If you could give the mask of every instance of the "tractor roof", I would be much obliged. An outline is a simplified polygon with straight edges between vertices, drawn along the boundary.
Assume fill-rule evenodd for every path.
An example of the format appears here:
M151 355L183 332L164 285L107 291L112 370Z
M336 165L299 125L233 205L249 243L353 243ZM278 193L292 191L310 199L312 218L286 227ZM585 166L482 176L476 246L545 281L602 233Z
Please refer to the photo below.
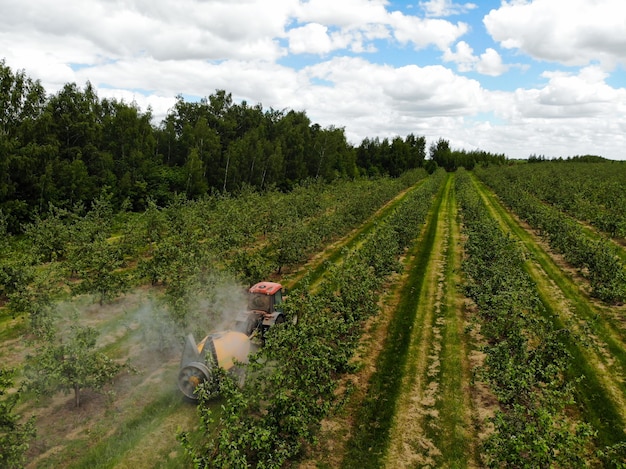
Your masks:
M273 295L278 291L282 289L282 285L278 283L265 281L266 282L260 282L251 287L249 291L251 293L259 293L269 295Z

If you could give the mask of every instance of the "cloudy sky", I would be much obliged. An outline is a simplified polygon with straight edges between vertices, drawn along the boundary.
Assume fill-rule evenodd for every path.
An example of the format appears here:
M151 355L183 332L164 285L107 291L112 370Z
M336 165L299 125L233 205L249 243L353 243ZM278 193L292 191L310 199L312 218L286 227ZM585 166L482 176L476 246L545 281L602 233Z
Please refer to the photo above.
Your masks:
M72 81L83 87L88 80L97 88L99 96L135 101L144 111L150 106L158 124L180 93L189 101L210 95L220 88L232 94L235 102L261 103L264 108L304 110L314 123L345 128L347 138L358 145L364 137L425 136L430 143L441 137L449 140L453 148L480 149L521 159L533 154L552 157L591 154L626 160L626 10L623 0L533 0L455 2L451 0L411 1L363 0L0 0L0 57L12 68L40 80L50 94Z

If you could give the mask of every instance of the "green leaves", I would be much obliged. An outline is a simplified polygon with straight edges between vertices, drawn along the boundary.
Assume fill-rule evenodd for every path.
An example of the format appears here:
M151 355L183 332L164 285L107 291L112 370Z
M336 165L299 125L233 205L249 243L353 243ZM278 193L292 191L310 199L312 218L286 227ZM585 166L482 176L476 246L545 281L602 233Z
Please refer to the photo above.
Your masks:
M302 286L289 292L289 300L285 303L286 323L270 328L265 337L265 346L250 358L245 385L241 390L226 379L222 387L222 414L214 425L208 402L202 401L199 406L203 427L202 441L194 444L188 435L183 436L184 446L199 467L239 467L278 468L299 455L307 445L314 442L322 419L343 402L343 394L337 392L338 379L351 369L351 360L365 320L378 311L378 300L384 279L399 268L398 257L407 245L418 233L434 192L438 190L444 174L440 172L405 198L388 220L375 227L354 250L343 252L343 263L329 264L319 287L313 293L304 279ZM308 228L313 233L322 221L313 217L305 229L287 224L281 230L305 237ZM345 203L346 207L355 206L366 194L353 193ZM371 210L367 204L362 213L351 212L351 217L357 220ZM405 230L407 219L413 232L412 239ZM296 315L299 319L295 325L288 321ZM298 240L294 246L304 249ZM341 202L336 213L342 214ZM399 231L404 233L400 242Z
M80 406L80 391L84 389L100 390L104 385L111 382L127 365L116 363L96 348L96 340L98 333L94 328L77 325L71 325L68 337L51 339L40 343L36 348L37 353L28 357L25 372L27 379L27 387L40 394L62 390L67 393L73 390L76 408Z
M151 198L163 204L173 201L182 193L190 199L198 199L214 192L238 193L250 186L262 190L277 188L288 192L310 178L327 182L366 175L399 177L405 171L423 166L426 138L410 135L404 140L397 136L391 145L385 138L384 151L365 144L358 151L347 141L344 129L331 125L326 128L311 122L305 111L263 109L262 104L234 103L231 94L222 89L196 102L186 102L181 95L161 124L155 127L151 110L141 111L136 104L105 98L100 100L91 82L81 86L68 82L57 92L48 96L40 83L27 77L23 71L13 72L2 59L0 63L0 207L9 217L9 227L12 232L21 232L22 224L31 222L51 204L68 210L77 204L89 205L95 200L101 187L109 187L116 211L128 202L133 211L143 210Z
M484 464L489 467L582 467L589 456L592 433L591 426L571 418L569 407L574 403L572 384L567 381L568 369L571 358L564 343L563 331L554 330L552 324L544 319L545 309L524 267L524 259L521 251L510 237L501 232L476 192L466 172L458 172L457 177L457 196L461 204L464 229L467 239L465 245L466 259L463 266L467 279L467 294L476 304L481 321L481 334L484 338L486 358L479 375L490 387L501 407L492 420L494 431L484 442Z
M487 183L514 211L547 239L552 249L564 256L566 260L579 269L589 280L593 295L608 303L618 303L626 300L626 267L619 257L616 249L608 239L602 237L592 238L582 225L556 208L546 204L529 192L535 191L550 201L554 190L567 184L568 178L560 177L551 172L539 187L533 187L534 182L524 178L528 170L514 168L496 171L488 169L477 171L477 175ZM579 168L586 168L579 163L567 163L572 167L570 171ZM619 174L619 168L608 164L608 170ZM577 199L571 189L567 192L571 201ZM615 202L619 204L624 195L615 195ZM568 197L562 194L558 196L561 206L567 202L560 197ZM597 204L595 209L601 213L605 211ZM532 165L531 169L535 172L538 165ZM591 168L599 166L595 164Z
M16 407L19 401L22 390L20 388L16 391L12 389L14 385L15 370L11 369L0 368L0 449L0 467L11 469L24 467L24 453L29 449L29 440L35 435L34 416L24 420L21 415L16 413Z

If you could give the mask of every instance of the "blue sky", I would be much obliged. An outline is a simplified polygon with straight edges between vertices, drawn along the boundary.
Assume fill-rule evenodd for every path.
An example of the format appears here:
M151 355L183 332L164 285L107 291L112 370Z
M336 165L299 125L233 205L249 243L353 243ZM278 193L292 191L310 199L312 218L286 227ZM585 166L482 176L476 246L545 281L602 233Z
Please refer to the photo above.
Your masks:
M93 83L100 96L134 101L144 110L151 108L156 124L166 115L179 93L193 101L222 89L232 93L234 100L262 104L264 108L304 110L314 123L345 128L346 137L355 145L365 138L423 135L431 142L444 137L455 148L480 149L521 159L535 153L551 157L596 154L615 159L626 159L626 13L621 0L530 0L455 2L451 0L396 1L374 0L101 0L0 0L0 55L8 65L40 80L50 94L57 92L66 82Z

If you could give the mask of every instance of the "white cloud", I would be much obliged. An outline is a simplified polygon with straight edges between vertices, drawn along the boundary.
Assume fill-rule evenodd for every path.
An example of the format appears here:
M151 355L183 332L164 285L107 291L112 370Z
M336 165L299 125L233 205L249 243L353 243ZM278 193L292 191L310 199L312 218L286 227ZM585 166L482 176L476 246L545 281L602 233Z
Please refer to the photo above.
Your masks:
M390 24L392 24L394 37L401 43L412 43L415 49L421 49L433 44L437 46L440 50L446 50L451 44L468 31L468 24L461 22L457 23L456 25L445 20L437 19L424 19L414 16L407 16L400 12L396 11L390 14Z
M551 61L574 66L582 66L595 62L599 62L609 69L619 63L626 64L626 11L623 0L536 0L532 2L504 2L499 9L491 11L484 19L484 23L491 36L505 48L518 49L536 59Z
M298 2L298 5L295 9L295 15L300 22L313 22L346 28L360 28L368 24L384 23L387 16L386 6L388 2L385 0L307 0L309 1Z
M298 22L306 24L290 29L286 34L289 39L290 52L326 54L334 50L348 49L357 52L375 52L374 40L394 38L402 44L411 43L415 49L422 49L434 45L442 50L468 31L468 26L464 23L454 24L448 21L439 19L425 19L395 11L390 12L385 9L386 2L373 0L346 0L341 2L334 0L309 0L295 10Z
M456 50L454 53L449 47L444 53L443 60L447 62L452 62L456 63L457 67L460 72L468 72L474 70L476 63L478 60L474 54L474 51L468 43L464 41L461 41L456 44Z
M519 101L517 106L524 115L531 117L555 117L567 119L569 118L584 117L594 118L613 114L617 117L626 111L626 89L615 89L606 84L604 80L608 76L597 67L588 67L576 75L560 72L547 72L543 74L549 80L546 86L541 89L519 90L515 93Z
M510 67L507 65L503 64L501 57L498 52L491 48L487 48L485 52L479 56L474 55L474 51L468 43L464 41L460 41L456 46L456 51L452 51L449 47L444 53L443 60L447 62L453 62L457 64L457 69L461 72L477 71L479 73L492 76L498 76L507 71Z
M478 62L476 65L476 69L479 73L492 76L498 76L507 71L509 67L503 63L500 54L492 48L487 48L485 52L481 54Z
M368 27L358 30L349 29L330 32L327 26L316 23L309 23L304 26L290 29L287 33L287 37L289 42L289 52L295 54L309 53L323 56L337 50L350 50L357 53L366 52L375 52L375 48L371 41L372 39L382 37L388 37L388 32L381 32L380 28L372 27Z
M288 107L307 110L309 117L325 126L332 124L346 128L346 134L356 145L365 137L389 137L413 133L433 138L445 135L444 129L460 128L464 115L484 103L483 91L477 81L459 76L442 66L421 67L412 65L396 68L386 65L377 65L358 58L341 57L329 60L306 68L301 73L306 76L307 85L298 89ZM314 84L321 79L326 85ZM298 80L301 85L306 80Z
M504 2L483 21L500 47L511 48L535 58L584 67L566 72L534 73L546 62L534 62L527 78L532 82L512 92L486 90L478 81L462 75L470 71L495 77L520 64L505 64L496 46L474 50L469 24L393 11L393 3L382 0L117 0L67 1L35 0L0 0L0 52L12 69L24 69L29 76L41 79L48 93L54 93L66 83L92 81L100 96L135 101L144 110L150 105L159 122L179 94L203 97L222 89L232 93L234 99L263 104L264 108L305 110L313 122L344 127L351 141L358 144L365 137L417 134L431 139L448 138L451 144L525 157L532 153L560 156L588 153L626 159L626 87L614 87L615 75L607 75L612 65L625 63L626 41L621 1L545 0ZM422 2L422 6L439 15L451 14L470 3ZM301 61L310 65L289 65Z
M462 133L472 139L472 132L476 141L490 142L489 151L502 152L511 157L526 157L531 154L540 154L553 157L586 154L595 154L617 159L626 159L626 88L612 88L605 82L606 74L598 67L587 67L576 74L557 72L543 73L547 81L542 87L524 89L520 88L512 92L489 92L484 95L489 102L484 105L493 111L495 117L488 131L480 127L480 122L474 125L470 134Z
M2 0L2 12L9 12L0 16L0 38L10 35L20 37L29 42L29 35L33 29L41 36L38 40L52 40L62 38L67 42L75 40L85 56L91 51L92 63L99 56L114 58L142 55L148 55L162 60L177 59L220 59L229 58L274 60L282 54L274 38L282 36L292 10L292 2L282 1L273 2L271 8L261 1L247 1L229 2L223 1L201 2L191 0L143 2L142 1L111 4L105 1L83 2L79 0L68 0L61 2L49 0Z
M429 1L419 3L420 7L423 8L427 16L432 17L441 17L461 14L476 8L478 6L472 3L457 4L450 0L431 0Z
M317 23L310 23L306 25L298 28L294 28L289 31L287 35L289 39L289 52L296 54L306 53L321 54L326 54L333 49L332 42L328 34L328 27Z

